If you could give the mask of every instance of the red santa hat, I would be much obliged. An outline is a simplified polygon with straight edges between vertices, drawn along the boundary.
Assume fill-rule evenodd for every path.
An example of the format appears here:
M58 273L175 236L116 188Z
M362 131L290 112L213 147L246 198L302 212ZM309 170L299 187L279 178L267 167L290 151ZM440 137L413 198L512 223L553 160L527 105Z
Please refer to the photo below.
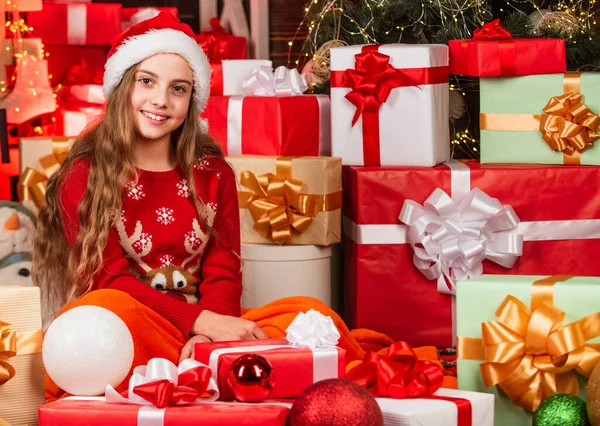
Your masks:
M153 18L139 23L124 32L110 50L105 67L103 90L105 97L109 96L121 80L126 70L147 58L160 53L172 53L177 54L184 58L193 70L194 78L194 102L198 112L203 111L209 96L211 68L203 51L196 41L192 29L186 24L180 22L169 13L163 12Z

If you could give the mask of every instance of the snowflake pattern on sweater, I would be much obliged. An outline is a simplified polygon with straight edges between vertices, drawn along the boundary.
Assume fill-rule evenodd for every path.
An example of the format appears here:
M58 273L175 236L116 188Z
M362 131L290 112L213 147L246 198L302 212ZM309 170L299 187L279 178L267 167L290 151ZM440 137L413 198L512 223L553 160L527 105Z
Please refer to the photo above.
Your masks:
M152 172L140 170L138 181L125 187L122 194L122 210L114 217L115 223L102 254L103 262L99 272L95 275L92 290L111 289L125 292L171 322L186 337L201 311L207 309L220 314L240 316L241 275L239 212L235 174L229 165L222 158L210 157L197 162L193 170L195 192L205 208L200 217L189 194L190 182L180 168L165 172ZM91 163L89 157L74 162L59 190L62 220L67 241L71 246L75 241L80 229L77 211L85 195ZM207 229L212 225L218 238L212 238ZM178 291L165 292L166 286L175 286ZM184 180L188 188L188 196L184 197ZM188 294L191 288L195 294ZM194 283L190 288L187 283Z

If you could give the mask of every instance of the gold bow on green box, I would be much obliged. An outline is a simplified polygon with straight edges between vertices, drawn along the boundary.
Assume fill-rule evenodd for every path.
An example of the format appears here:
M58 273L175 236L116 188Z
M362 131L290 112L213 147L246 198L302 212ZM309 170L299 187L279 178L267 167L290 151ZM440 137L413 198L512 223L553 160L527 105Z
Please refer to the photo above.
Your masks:
M496 426L531 426L531 415L547 397L560 393L581 395L585 388L582 383L600 360L600 313L598 309L600 298L600 279L595 277L552 276L548 277L505 276L485 275L476 279L460 282L457 291L458 377L459 389L496 393Z
M226 157L228 161L232 164L241 187L238 192L242 233L242 243L328 245L340 242L342 197L341 186L341 159L329 157L272 157L246 155Z
M497 79L481 79L481 111L480 118L481 140L481 163L530 163L579 165L600 165L600 149L594 144L600 137L600 73L587 73L572 72L564 74L539 75Z

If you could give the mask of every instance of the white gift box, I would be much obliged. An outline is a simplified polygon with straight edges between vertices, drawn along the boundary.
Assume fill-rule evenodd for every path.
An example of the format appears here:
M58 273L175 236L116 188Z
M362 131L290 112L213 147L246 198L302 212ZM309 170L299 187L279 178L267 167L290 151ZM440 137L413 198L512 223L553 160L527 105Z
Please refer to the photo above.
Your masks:
M241 301L242 307L247 308L259 307L278 299L295 296L307 296L316 298L331 307L331 260L332 251L331 246L297 245L282 245L242 244L241 253L243 264L243 291Z
M223 88L223 96L242 95L242 84L249 75L253 69L259 69L262 67L272 67L272 62L269 60L259 60L245 59L241 60L222 60Z
M69 137L74 137L78 136L93 122L101 115L103 111L101 107L87 107L85 108L81 108L77 110L66 110L62 111L64 127L63 128L63 135Z
M494 426L494 396L490 394L463 391L441 388L429 397L403 399L375 398L382 411L385 426L461 426L465 424L472 426ZM461 415L466 417L465 421L468 419L468 410L465 406L470 406L470 422L466 423L459 421L459 407L463 406ZM468 400L469 404L465 404L463 400ZM454 401L451 399L459 399Z
M416 45L397 44L393 45L348 46L331 49L331 98L332 130L332 156L342 157L344 165L434 166L450 159L449 116L448 52L447 45ZM356 99L363 99L366 105L373 104L373 97L381 101L386 85L392 87L388 97L371 111L367 108L353 125L357 110ZM390 64L385 75L378 70L373 71L373 59ZM369 97L369 87L376 89L376 94L365 100L365 92ZM347 95L355 98L355 104L347 99ZM355 85L350 84L348 78L354 78ZM391 83L386 76L399 83Z

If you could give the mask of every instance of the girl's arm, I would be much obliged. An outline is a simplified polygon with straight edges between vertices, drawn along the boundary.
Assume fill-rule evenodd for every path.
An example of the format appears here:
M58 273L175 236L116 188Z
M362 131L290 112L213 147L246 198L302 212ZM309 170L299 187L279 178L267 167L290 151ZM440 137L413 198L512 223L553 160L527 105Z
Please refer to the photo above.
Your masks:
M235 177L233 171L224 160L216 159L212 162L217 166L214 176L218 176L217 205L217 213L214 226L217 235L211 235L206 250L202 257L201 272L201 283L199 289L201 296L199 303L201 308L220 314L234 316L240 316L240 302L242 291L241 262L240 255L240 231L239 210Z
M100 271L94 278L93 289L100 289L107 288L124 291L169 321L182 332L184 336L188 336L195 321L202 309L199 305L185 303L165 295L150 287L136 278L129 270L129 262L125 257L119 242L116 230L111 228L107 244L103 252L103 262ZM65 235L69 246L73 244L79 232L78 207L82 200L86 190L89 171L89 161L81 160L74 164L68 173L60 189L61 210Z

